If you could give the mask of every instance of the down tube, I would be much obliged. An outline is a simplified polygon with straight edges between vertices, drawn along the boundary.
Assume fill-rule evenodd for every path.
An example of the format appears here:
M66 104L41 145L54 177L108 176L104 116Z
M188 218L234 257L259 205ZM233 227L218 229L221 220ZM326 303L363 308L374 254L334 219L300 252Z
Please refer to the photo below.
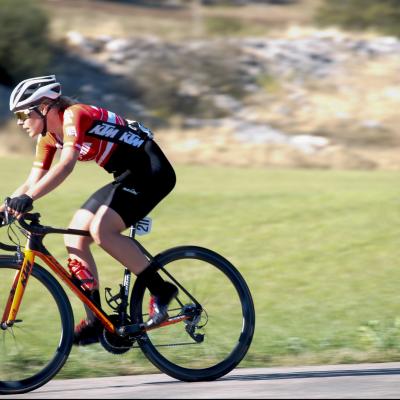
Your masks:
M71 280L70 276L62 266L53 256L41 253L37 253L37 256L41 259L62 279L78 297L78 298L92 310L98 319L102 322L105 327L109 332L114 333L116 330L115 326L113 325L101 309L98 309L82 291L78 288L75 285Z

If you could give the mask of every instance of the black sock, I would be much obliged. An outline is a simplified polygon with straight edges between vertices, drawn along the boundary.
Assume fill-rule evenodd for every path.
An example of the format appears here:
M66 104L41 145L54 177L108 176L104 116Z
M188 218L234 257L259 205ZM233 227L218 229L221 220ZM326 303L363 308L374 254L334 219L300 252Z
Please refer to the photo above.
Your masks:
M158 272L155 269L155 264L151 263L145 270L138 274L138 278L142 279L152 295L159 297L163 295L164 290L165 282Z
M101 305L101 301L100 294L98 289L94 289L91 294L91 298L94 303L100 307Z

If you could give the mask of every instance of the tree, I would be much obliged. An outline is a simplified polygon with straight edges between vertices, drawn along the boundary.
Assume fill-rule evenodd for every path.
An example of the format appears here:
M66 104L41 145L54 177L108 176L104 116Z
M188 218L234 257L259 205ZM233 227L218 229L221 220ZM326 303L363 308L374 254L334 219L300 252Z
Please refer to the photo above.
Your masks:
M378 1L374 0L325 0L316 15L316 22L321 25L337 25L346 29L357 30L376 29L385 34L400 36L400 0L382 0Z
M17 81L29 76L42 73L50 58L49 42L48 37L48 20L46 15L43 10L38 7L33 0L0 0L0 83L8 85L13 85Z

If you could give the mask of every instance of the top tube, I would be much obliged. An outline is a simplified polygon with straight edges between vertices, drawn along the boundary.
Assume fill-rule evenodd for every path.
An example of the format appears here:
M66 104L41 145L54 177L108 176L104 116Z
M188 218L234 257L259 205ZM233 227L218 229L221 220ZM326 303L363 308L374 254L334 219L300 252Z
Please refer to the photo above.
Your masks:
M91 236L89 231L74 229L68 229L54 228L50 226L42 226L40 223L40 213L26 213L17 220L21 227L27 231L35 235L42 237L50 233L65 234L85 236ZM5 243L0 242L0 249L7 251L19 251L19 246L10 245ZM8 223L13 223L16 219L8 219ZM30 223L26 222L30 220Z
M91 236L89 231L74 229L68 229L54 228L50 226L44 226L40 225L40 213L27 213L19 218L18 222L23 228L29 232L43 236L50 233L67 234L85 236ZM30 225L25 221L31 221Z

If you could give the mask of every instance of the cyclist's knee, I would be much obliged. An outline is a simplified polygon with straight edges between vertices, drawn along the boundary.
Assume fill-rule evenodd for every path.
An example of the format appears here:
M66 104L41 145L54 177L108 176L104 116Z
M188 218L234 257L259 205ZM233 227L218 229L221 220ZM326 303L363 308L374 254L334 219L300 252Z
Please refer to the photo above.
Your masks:
M91 224L90 229L90 233L92 238L97 245L101 245L107 242L113 233L110 229L110 228L105 225L102 221L95 221Z
M100 245L102 240L103 240L103 234L101 234L99 229L98 228L98 227L93 224L90 228L90 233L92 238L97 245Z
M92 221L90 225L90 232L92 237L96 244L101 245L106 244L108 240L109 240L116 235L120 235L122 230L125 229L123 222L119 216L114 211L104 207L98 211Z
M75 213L73 217L69 226L72 229L89 230L90 225L94 218L94 214L88 210L82 209L78 209ZM81 236L75 235L64 235L64 242L67 247L84 248L89 246L94 240L90 237Z
M88 228L93 220L95 216L95 214L88 210L84 209L80 209L75 212L75 213L70 223L69 228L80 229L84 230Z

